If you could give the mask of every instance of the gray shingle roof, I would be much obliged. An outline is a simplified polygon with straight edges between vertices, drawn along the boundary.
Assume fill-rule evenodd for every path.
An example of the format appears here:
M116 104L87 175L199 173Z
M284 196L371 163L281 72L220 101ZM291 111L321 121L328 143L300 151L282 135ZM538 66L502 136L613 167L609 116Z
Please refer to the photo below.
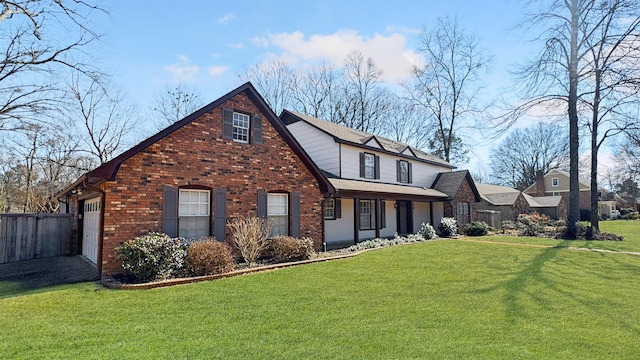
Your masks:
M291 111L285 110L281 116L282 117L288 113L312 125L330 135L336 139L358 145L366 145L370 140L375 139L385 151L400 155L408 148L414 153L408 156L414 157L413 154L415 154L415 158L421 160L453 169L456 167L446 161L406 144L388 139L380 136L375 136L371 134L354 129L334 123Z
M469 184L476 198L476 201L480 201L481 197L468 170L459 170L461 171L443 172L438 174L431 188L432 188L448 195L448 199L454 199L464 180L468 179Z
M533 197L527 194L523 193L523 195L531 208L551 207L555 207L559 205L562 198L561 196L549 196Z
M476 187L482 198L483 199L493 205L513 205L519 196L521 191L509 187L489 184L484 184L476 183Z

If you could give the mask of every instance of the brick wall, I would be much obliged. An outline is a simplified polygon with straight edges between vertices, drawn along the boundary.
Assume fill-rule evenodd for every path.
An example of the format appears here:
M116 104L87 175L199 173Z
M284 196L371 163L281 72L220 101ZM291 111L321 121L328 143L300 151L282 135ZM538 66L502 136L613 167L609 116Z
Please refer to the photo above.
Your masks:
M466 179L464 179L461 185L456 194L455 199L448 201L444 203L444 217L453 217L457 219L460 231L466 223L463 219L458 219L457 212L457 206L458 202L464 202L469 203L470 207L471 217L471 221L475 221L477 218L477 211L474 193L470 185Z
M259 113L258 109L245 94L241 93L220 106L170 134L124 162L120 168L115 182L104 183L101 187L105 194L104 225L102 257L103 276L120 272L120 263L115 257L114 249L124 241L152 231L162 231L163 184L179 187L188 186L201 186L209 188L213 194L217 188L227 187L227 219L239 216L257 216L257 190L271 192L300 192L300 236L313 238L316 250L321 250L322 238L322 195L313 176L263 115L263 145L245 144L222 139L222 108L226 107L251 114ZM211 235L213 230L215 199L211 196ZM231 241L227 226L227 242Z

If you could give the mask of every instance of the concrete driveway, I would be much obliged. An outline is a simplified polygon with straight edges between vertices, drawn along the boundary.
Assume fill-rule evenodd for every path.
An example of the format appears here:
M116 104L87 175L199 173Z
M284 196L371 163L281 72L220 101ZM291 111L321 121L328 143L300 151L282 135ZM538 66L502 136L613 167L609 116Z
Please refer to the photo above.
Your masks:
M31 260L5 264L0 264L0 283L5 282L10 282L24 290L30 290L57 285L81 282L98 280L99 278L96 268L81 256L71 256L67 257L54 257Z

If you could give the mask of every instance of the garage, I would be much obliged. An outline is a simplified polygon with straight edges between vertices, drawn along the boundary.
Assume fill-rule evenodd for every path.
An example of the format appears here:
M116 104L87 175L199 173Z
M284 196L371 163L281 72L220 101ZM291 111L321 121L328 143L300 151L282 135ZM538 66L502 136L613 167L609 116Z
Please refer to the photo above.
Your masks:
M85 200L84 206L83 225L82 250L82 254L93 263L97 265L98 257L98 245L100 230L100 197Z

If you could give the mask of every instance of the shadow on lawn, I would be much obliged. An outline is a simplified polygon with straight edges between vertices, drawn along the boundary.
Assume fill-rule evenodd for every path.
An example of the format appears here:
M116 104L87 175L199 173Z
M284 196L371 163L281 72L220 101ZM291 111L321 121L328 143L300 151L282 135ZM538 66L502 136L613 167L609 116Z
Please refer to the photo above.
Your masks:
M569 270L564 271L555 267L546 266L555 259L560 251L577 251L566 249L574 245L571 240L565 240L555 246L541 250L539 254L532 258L526 266L516 273L508 272L499 275L509 280L497 282L495 286L479 290L478 293L487 293L505 291L504 299L508 320L513 322L527 318L526 305L530 298L536 305L552 311L553 300L549 296L560 299L570 299L579 306L589 310L593 310L593 316L607 316L597 311L602 311L601 299L590 298L591 290L573 286L573 284L580 282L580 278L576 278L576 273L580 273L587 277L597 277L600 281L612 284L625 280L622 275L640 272L640 265L635 256L619 254L612 258L610 254L599 253L600 257L606 258L606 263L598 265L597 270L591 270L578 260L561 259L561 266ZM629 316L627 321L618 319L617 324L621 324L629 331L640 336L640 326L635 322L636 317ZM610 311L616 311L618 298L611 294L606 294L603 296L611 296ZM540 285L555 292L552 294L535 291Z
M39 290L43 290L49 287L66 284L91 281L99 279L96 269L85 260L79 256L63 257L65 256L31 260L5 264L0 264L0 298L21 295L25 293Z

